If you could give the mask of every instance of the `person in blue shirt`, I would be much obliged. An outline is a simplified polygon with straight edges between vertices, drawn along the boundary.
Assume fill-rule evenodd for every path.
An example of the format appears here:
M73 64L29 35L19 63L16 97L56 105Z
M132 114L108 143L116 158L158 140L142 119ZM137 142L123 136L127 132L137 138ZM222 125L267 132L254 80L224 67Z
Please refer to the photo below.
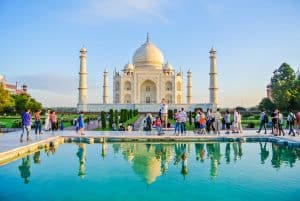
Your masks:
M20 142L23 142L23 136L26 129L27 135L27 141L31 140L30 139L29 136L31 129L31 116L30 111L28 108L25 113L24 111L22 114L22 131L20 139Z
M79 130L81 135L85 135L83 132L85 127L84 122L83 112L81 112L78 119L78 124Z

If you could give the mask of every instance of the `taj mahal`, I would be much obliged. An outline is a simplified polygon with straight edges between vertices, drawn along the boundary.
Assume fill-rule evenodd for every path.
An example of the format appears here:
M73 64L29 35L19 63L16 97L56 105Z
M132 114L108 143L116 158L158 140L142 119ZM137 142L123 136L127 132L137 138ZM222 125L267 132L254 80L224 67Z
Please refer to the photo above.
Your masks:
M87 49L83 47L80 52L79 92L79 97L77 107L77 111L92 112L108 111L111 109L115 110L126 109L137 109L141 112L158 112L160 103L163 98L169 103L169 109L174 109L185 108L186 111L191 111L200 107L204 109L211 108L216 108L218 105L218 89L217 74L216 51L213 47L209 52L210 64L209 103L194 103L192 100L192 73L189 69L186 74L186 101L184 101L183 71L176 72L172 65L164 60L164 56L160 49L149 39L149 35L147 34L146 42L137 49L133 55L132 59L132 63L128 62L124 67L121 73L115 70L113 73L113 103L109 102L109 88L108 79L109 73L106 68L103 73L103 103L95 103L97 104L88 103L87 86L87 67L86 63L87 57Z

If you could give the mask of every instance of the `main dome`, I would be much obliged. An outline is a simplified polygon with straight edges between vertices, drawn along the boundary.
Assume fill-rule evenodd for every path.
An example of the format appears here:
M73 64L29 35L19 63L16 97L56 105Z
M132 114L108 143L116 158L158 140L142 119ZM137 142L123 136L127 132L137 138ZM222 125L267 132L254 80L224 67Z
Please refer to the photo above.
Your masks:
M140 47L136 50L133 56L133 63L135 67L150 66L152 66L158 68L162 68L164 62L164 58L162 53L160 49L155 46L152 42L149 42L149 37L147 37L147 41Z

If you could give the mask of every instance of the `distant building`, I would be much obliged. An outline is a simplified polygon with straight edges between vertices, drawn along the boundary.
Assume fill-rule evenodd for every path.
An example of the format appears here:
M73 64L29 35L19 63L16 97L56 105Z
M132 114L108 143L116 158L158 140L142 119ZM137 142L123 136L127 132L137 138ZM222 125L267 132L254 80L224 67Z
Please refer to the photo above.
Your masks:
M12 84L7 82L5 78L6 77L0 74L0 86L1 84L4 88L5 89L9 91L10 93L15 94L26 94L27 92L27 85L23 84L20 89L19 87L18 89L18 85L17 81L16 84Z

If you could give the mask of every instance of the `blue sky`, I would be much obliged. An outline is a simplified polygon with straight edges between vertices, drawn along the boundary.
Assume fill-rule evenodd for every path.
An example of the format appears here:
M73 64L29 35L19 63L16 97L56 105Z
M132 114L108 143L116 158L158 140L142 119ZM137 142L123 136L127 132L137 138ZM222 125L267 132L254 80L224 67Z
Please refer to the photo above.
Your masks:
M0 45L0 73L4 75L9 82L27 83L32 96L47 106L76 106L78 94L79 49L84 45L88 50L87 66L88 70L88 89L89 103L102 103L102 75L104 68L108 68L110 75L110 96L112 96L112 72L115 67L120 70L131 59L134 52L146 39L146 33L150 32L150 38L162 51L166 60L178 71L181 67L185 73L190 68L193 73L193 102L207 102L209 96L208 92L209 82L209 50L213 45L217 50L217 56L219 87L219 97L221 106L255 106L266 93L265 87L268 83L273 70L285 62L289 63L296 71L300 64L300 1L294 0L242 0L159 0L25 0L0 0Z

